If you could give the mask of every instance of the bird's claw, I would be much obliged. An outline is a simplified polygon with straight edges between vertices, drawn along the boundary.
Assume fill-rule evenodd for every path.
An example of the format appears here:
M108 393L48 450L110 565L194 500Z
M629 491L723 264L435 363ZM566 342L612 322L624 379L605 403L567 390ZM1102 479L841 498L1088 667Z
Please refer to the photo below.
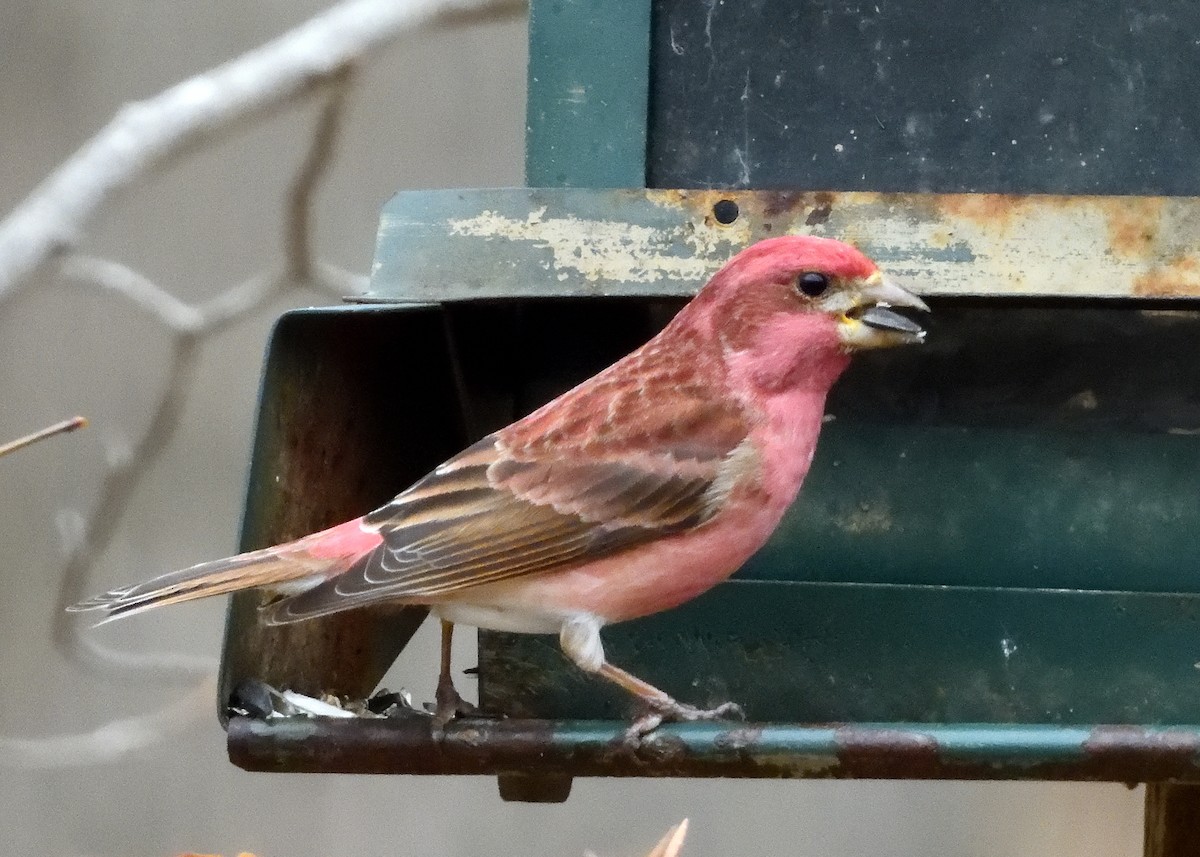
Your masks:
M631 749L636 749L643 738L651 733L665 722L690 722L724 720L745 720L745 711L738 703L726 702L709 709L701 709L669 698L665 700L653 702L651 710L637 718L627 729L623 735L621 743Z
M740 704L733 702L726 702L709 709L699 709L690 705L676 703L674 708L669 711L668 715L669 719L682 722L687 722L721 720L745 720L745 712Z
M453 682L448 680L439 680L435 693L436 706L434 712L434 723L440 729L459 716L468 716L477 713L477 708L462 698L454 686Z

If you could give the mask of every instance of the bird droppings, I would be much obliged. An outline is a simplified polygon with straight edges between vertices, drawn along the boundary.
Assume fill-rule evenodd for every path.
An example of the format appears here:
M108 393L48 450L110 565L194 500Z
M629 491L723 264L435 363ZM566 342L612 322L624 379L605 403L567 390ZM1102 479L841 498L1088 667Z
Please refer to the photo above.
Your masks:
M1000 642L1000 647L1002 655L1005 661L1010 660L1013 655L1018 651L1018 646L1014 640L1008 637L1003 637Z
M861 502L856 506L833 517L832 524L844 532L855 535L880 534L890 531L894 524L891 514L886 502L878 501L874 503Z

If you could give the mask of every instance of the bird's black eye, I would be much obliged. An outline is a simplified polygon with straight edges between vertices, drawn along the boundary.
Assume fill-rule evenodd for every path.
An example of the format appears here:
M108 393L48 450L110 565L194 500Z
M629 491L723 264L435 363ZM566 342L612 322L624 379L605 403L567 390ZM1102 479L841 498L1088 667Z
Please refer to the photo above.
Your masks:
M828 276L822 273L813 271L800 274L797 279L797 287L800 292L809 297L817 297L824 293L828 287L830 283Z

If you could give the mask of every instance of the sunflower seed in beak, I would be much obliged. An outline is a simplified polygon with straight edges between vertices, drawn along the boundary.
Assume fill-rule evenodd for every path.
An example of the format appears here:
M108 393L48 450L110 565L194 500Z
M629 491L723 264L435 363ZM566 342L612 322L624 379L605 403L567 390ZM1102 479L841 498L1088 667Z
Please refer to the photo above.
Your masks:
M920 325L906 317L884 306L874 306L866 309L858 316L861 322L876 329L894 331L915 336L923 336L924 332Z

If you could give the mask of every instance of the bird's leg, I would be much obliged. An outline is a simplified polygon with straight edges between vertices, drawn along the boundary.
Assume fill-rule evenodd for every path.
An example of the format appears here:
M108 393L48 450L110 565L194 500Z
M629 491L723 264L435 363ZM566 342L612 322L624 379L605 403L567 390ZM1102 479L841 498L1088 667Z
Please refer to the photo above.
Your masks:
M678 701L659 688L608 662L605 658L600 633L600 622L593 616L573 618L564 623L560 632L560 645L566 655L584 671L598 675L616 684L646 704L650 711L633 722L626 734L626 741L633 743L666 721L687 721L716 720L744 716L741 707L734 702L727 702L710 709L701 709Z
M454 686L451 670L453 623L443 619L441 623L441 655L440 672L435 694L436 703L435 718L437 726L444 726L459 715L468 715L475 712L476 708L461 697Z
M736 718L740 719L745 716L741 706L733 702L726 702L709 709L702 709L676 700L665 692L611 663L605 662L596 673L613 682L646 703L651 711L637 718L627 732L627 739L638 738L652 731L664 722L671 721L687 722Z

